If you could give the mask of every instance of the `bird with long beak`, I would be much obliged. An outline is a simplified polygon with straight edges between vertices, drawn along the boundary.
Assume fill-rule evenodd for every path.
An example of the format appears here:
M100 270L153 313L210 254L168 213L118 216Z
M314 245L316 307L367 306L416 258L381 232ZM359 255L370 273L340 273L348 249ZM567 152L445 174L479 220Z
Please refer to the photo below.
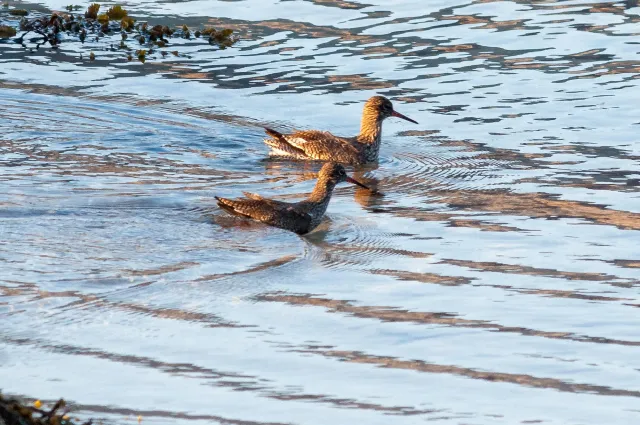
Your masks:
M296 203L290 203L268 199L256 194L244 192L246 199L231 199L215 197L220 207L231 214L259 221L272 226L292 231L298 234L308 233L319 225L325 213L331 198L334 187L340 182L348 182L370 190L367 186L353 179L347 175L345 169L342 165L334 163L326 163L320 171L314 190L307 199Z
M381 140L382 121L389 117L397 117L418 124L417 122L394 110L391 101L382 96L373 96L365 104L362 116L360 132L357 136L348 138L339 137L327 132L315 130L299 131L289 134L283 134L269 128L265 128L265 132L272 138L265 139L265 143L271 147L270 155L302 160L317 160L330 161L353 165L358 165L377 161Z

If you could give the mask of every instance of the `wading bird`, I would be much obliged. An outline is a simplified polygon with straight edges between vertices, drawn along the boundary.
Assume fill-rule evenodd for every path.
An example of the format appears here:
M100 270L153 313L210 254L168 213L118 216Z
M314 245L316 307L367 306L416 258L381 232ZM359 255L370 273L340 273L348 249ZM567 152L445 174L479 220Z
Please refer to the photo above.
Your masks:
M330 201L334 187L341 182L348 182L370 190L368 187L348 176L343 166L335 163L326 163L320 171L314 190L307 199L296 203L290 203L268 199L256 194L244 192L246 199L231 199L215 197L220 207L230 213L239 216L259 221L269 225L292 231L299 234L304 234L309 232L319 225Z
M355 165L363 164L377 161L381 140L381 130L383 120L389 117L398 117L417 124L417 122L395 111L390 100L382 96L373 96L365 104L362 116L360 132L357 136L348 138L339 137L327 132L315 130L298 131L290 134L283 134L269 128L265 128L265 132L272 138L265 139L265 143L271 147L270 155L285 157L302 160L320 160Z

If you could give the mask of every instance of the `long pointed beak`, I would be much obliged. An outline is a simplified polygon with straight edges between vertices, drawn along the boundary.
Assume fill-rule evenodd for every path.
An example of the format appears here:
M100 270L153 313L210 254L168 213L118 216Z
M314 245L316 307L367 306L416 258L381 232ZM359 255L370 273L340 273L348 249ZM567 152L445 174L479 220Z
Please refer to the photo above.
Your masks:
M392 114L392 116L400 118L416 124L418 124L418 122L414 120L409 118L406 116L395 111L393 111Z
M352 178L347 176L346 181L366 189L370 191L372 191L369 187L363 184Z

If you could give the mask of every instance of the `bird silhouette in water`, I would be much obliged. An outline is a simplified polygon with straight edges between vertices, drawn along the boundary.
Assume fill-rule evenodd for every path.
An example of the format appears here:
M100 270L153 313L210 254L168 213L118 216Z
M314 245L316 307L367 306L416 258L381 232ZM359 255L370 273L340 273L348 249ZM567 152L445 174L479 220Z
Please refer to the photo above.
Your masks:
M320 160L355 165L370 163L378 160L381 137L382 122L389 117L398 117L416 124L419 123L395 111L390 100L382 96L373 96L365 103L361 121L360 133L354 137L345 138L336 136L328 132L315 130L298 131L290 134L283 134L272 129L265 127L265 132L271 137L263 141L271 148L270 155L302 160Z
M313 191L307 199L296 203L290 203L268 199L253 193L243 192L246 198L242 199L231 199L219 197L215 197L220 207L229 213L262 222L272 226L292 231L298 234L306 234L319 225L325 213L331 198L334 187L340 182L348 182L370 190L367 186L349 177L342 165L334 163L326 163L320 171Z

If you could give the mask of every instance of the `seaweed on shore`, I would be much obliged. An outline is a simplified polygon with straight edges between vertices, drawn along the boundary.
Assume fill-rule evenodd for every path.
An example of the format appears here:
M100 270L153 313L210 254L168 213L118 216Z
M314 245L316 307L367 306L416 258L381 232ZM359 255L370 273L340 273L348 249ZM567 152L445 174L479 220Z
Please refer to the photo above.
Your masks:
M23 9L13 9L9 11L9 14L13 16L24 16L28 15L28 11Z
M127 16L128 12L119 5L115 5L109 9L106 13L110 20L121 20Z
M147 47L145 56L138 54L139 61L143 62L153 54L155 48L161 49L167 47L171 42L171 38L180 38L197 40L224 49L235 44L238 40L231 29L220 29L206 28L193 31L186 26L172 28L166 25L157 24L152 26L147 22L139 22L129 15L128 11L119 5L112 6L104 13L100 13L100 5L96 3L90 5L84 13L71 13L78 8L72 5L66 7L68 13L60 12L28 18L15 9L8 11L9 16L21 16L17 29L21 34L13 40L27 48L27 43L34 43L36 50L47 44L55 50L63 41L67 43L76 40L84 44L121 33L122 37L117 49L125 50L124 56L128 58L130 49L125 42L128 38L138 41L140 45ZM16 28L8 25L0 25L0 38L10 38L16 36ZM7 12L0 9L0 17L7 16ZM26 39L26 36L32 32L38 36Z
M12 37L16 35L16 31L15 28L8 26L4 25L0 25L0 38L8 38Z
M78 423L72 421L68 414L70 412L66 406L66 402L62 399L57 402L48 410L42 408L42 403L38 401L32 405L28 405L16 399L5 398L0 393L0 423L7 425L75 425ZM80 425L91 425L93 421L89 420Z
M94 3L88 7L88 8L84 15L86 19L97 19L98 13L100 8L100 4Z

